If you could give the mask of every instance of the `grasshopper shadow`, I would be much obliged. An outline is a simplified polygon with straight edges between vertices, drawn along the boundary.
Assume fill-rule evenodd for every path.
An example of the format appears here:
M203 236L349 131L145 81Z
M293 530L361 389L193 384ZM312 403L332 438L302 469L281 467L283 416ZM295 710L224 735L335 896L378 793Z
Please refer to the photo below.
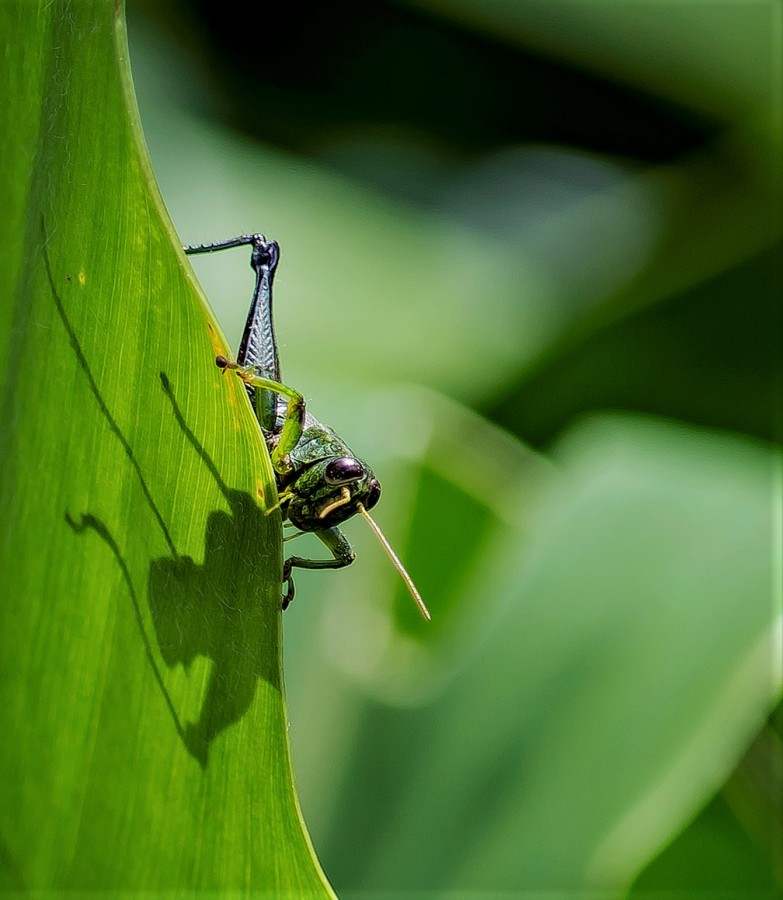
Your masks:
M44 239L44 263L56 309L101 415L105 418L137 480L153 520L168 549L167 555L150 561L146 585L149 614L144 613L138 576L129 568L126 548L121 547L104 520L92 510L75 516L66 510L63 518L76 535L95 534L111 552L121 572L149 668L178 735L188 752L206 769L212 741L248 713L261 679L280 692L279 651L280 584L276 584L274 597L261 596L258 585L268 583L268 569L279 570L279 545L268 537L275 524L265 517L251 494L228 488L205 448L185 422L168 376L160 372L161 385L177 424L218 485L228 510L214 510L207 516L202 563L179 553L135 452L106 404L57 289ZM159 660L169 669L182 665L187 671L199 656L212 663L195 720L184 723L171 697Z
M280 690L277 656L280 587L273 602L262 602L257 592L263 571L280 564L259 550L259 542L269 524L254 498L248 493L230 489L225 484L208 454L185 422L166 374L160 373L161 383L179 426L216 481L227 502L229 511L214 511L208 515L203 563L198 564L188 556L167 556L151 562L148 581L148 600L160 653L167 667L182 665L187 670L199 655L212 661L212 669L198 720L185 726L184 739L189 751L204 766L210 744L219 733L241 718L251 706L259 678Z

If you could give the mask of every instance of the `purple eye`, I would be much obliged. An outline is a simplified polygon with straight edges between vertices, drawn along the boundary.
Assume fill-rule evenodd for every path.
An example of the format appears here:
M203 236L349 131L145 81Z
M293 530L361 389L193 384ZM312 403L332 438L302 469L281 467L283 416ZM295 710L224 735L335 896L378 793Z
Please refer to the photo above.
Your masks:
M373 479L369 482L368 489L368 493L364 505L368 510L375 506L380 498L381 492L381 488L380 484L377 480Z
M330 462L326 468L325 473L326 481L332 484L341 484L361 479L366 474L363 466L357 459L350 457L340 457Z

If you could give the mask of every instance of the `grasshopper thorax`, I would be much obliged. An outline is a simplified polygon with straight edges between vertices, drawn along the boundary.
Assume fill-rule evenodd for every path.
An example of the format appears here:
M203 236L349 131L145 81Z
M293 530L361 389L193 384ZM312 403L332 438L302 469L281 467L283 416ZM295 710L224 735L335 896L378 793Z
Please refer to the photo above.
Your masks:
M286 488L286 493L289 497L286 513L290 522L301 531L316 531L336 526L357 514L359 505L369 510L378 502L381 492L380 484L368 465L353 456L335 456L319 459L308 466Z

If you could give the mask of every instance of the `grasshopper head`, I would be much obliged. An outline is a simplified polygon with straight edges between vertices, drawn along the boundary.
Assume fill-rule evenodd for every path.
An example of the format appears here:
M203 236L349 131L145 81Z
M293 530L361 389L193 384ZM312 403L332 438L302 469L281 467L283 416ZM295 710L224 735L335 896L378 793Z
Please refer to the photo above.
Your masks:
M322 459L308 467L288 489L292 495L287 508L288 520L301 531L313 531L336 526L359 512L359 504L366 509L372 508L379 501L381 490L380 484L367 464L352 456L341 456Z

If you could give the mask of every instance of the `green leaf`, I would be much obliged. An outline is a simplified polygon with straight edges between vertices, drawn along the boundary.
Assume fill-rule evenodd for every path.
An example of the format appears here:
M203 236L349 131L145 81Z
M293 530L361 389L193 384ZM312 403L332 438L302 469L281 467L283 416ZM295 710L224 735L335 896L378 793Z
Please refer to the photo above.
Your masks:
M275 499L271 469L240 382L215 368L214 356L228 349L181 255L152 178L136 117L121 5L103 0L4 3L0 9L0 31L7 39L0 69L5 96L0 144L4 192L0 237L2 374L0 450L0 583L3 587L0 782L0 885L7 889L70 892L81 889L256 891L301 896L331 896L302 825L292 784L280 661L281 519L262 513Z

